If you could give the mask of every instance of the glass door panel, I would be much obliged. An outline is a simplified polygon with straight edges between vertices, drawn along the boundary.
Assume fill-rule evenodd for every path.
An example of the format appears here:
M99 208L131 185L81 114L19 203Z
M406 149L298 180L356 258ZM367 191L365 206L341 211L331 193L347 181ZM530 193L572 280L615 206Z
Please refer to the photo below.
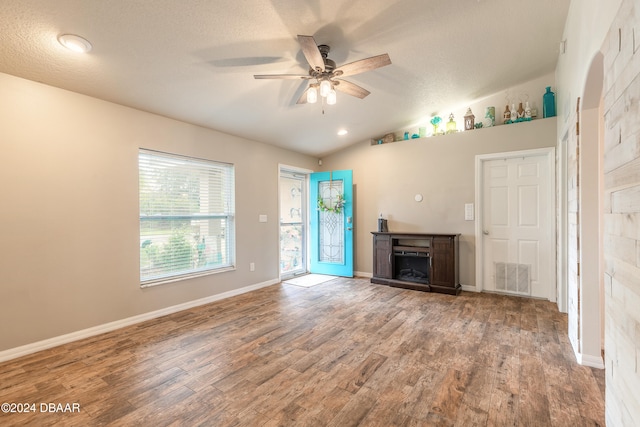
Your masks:
M340 170L342 171L320 172L310 174L310 260L309 264L311 273L325 274L348 277L353 277L353 180L351 170Z
M307 272L306 239L307 232L306 223L306 175L285 170L281 170L279 183L280 199L280 277L288 277Z

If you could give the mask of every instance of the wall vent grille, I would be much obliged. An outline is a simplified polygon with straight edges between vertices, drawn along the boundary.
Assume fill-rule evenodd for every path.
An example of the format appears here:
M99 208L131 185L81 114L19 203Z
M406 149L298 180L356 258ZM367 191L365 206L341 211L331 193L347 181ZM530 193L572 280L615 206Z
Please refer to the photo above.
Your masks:
M495 290L504 292L530 295L531 265L525 264L498 262L494 262L495 272Z

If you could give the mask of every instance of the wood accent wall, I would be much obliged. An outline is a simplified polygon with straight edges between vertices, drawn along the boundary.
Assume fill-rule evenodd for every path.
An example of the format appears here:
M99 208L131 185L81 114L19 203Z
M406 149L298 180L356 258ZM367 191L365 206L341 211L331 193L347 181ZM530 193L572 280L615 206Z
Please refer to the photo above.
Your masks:
M578 130L579 117L577 109L571 112L569 121L570 125L567 141L567 217L567 299L568 321L568 335L575 352L581 352L580 343L580 269L580 225L579 221L580 215L579 146L580 138Z
M640 3L636 0L624 0L604 43L602 51L604 55L604 109L605 113L604 192L605 213L604 226L605 286L606 314L605 327L606 403L606 421L609 426L640 425L640 51Z

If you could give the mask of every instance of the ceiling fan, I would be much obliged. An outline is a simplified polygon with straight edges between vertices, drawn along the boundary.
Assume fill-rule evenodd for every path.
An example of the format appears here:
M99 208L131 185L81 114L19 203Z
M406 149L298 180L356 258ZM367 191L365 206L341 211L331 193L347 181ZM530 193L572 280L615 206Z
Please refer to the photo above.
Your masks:
M305 57L310 67L307 75L284 74L264 75L254 75L254 79L300 79L312 81L298 100L296 104L313 103L317 102L319 93L322 98L326 98L327 104L336 104L336 90L361 99L369 95L369 91L355 84L340 78L365 72L391 64L388 54L384 54L367 58L336 67L336 63L327 57L331 47L323 44L317 45L312 36L298 35L298 39Z

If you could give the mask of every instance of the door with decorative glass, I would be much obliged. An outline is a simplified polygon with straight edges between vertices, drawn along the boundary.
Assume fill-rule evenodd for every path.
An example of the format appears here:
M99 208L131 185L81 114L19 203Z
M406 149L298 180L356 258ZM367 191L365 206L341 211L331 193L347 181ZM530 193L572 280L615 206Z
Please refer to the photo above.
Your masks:
M352 174L351 169L338 171L311 173L310 180L310 273L325 274L348 277L353 277L353 207Z
M281 169L279 182L280 202L280 278L287 278L300 274L307 273L307 227L306 202L307 175L296 171Z

